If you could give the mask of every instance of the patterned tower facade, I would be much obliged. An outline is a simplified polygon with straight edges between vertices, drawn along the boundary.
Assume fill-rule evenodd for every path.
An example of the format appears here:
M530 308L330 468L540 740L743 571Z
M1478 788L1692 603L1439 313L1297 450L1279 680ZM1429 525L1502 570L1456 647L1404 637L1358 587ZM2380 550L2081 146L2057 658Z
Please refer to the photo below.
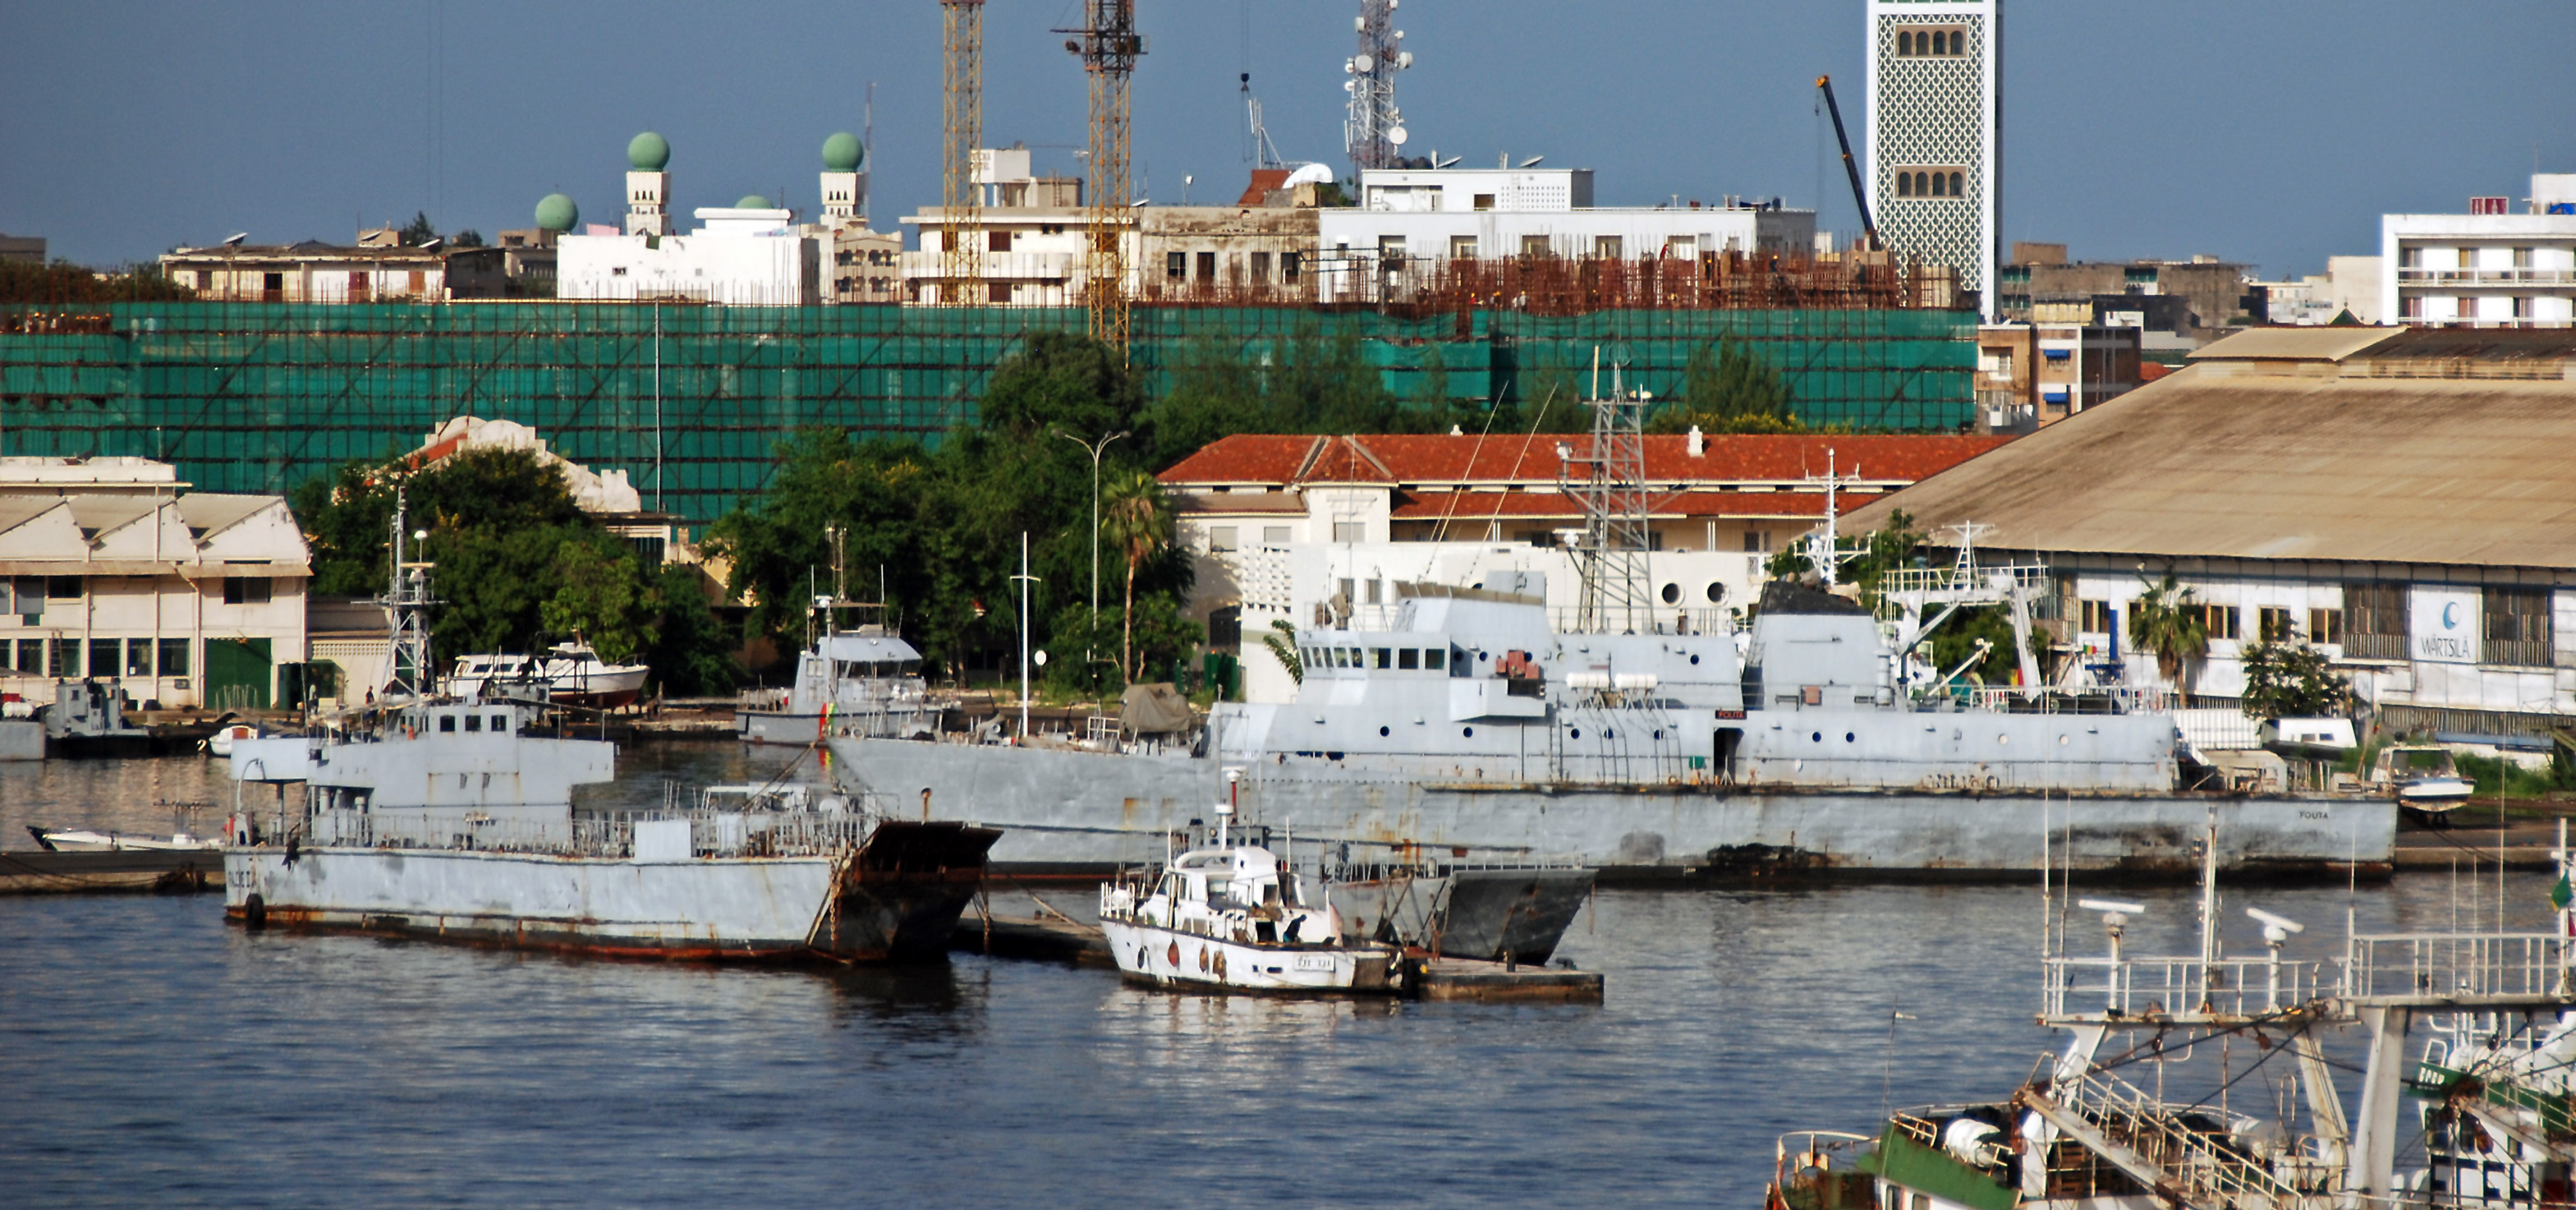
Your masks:
M1867 0L1868 36L1866 167L1873 209L1886 246L1898 254L1957 269L1962 290L1980 299L1980 309L1989 320L1995 318L2000 154L2001 0Z

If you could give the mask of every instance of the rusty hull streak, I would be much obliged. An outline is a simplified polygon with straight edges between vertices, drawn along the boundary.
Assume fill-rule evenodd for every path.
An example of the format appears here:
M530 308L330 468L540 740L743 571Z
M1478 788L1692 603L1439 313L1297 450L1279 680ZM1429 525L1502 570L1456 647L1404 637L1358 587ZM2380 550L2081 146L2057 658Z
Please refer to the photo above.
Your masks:
M761 948L720 944L618 945L587 941L530 938L529 925L558 923L514 919L510 930L449 930L444 916L436 930L412 925L392 926L385 923L393 913L367 914L353 924L321 918L326 914L306 908L266 907L267 927L299 933L368 936L391 940L431 940L486 949L530 951L562 956L627 961L656 961L713 964L767 963L772 964L883 962L893 958L891 951L843 954L825 951L801 943ZM226 922L247 928L241 906L226 907ZM598 921L570 921L560 931L570 932L571 927Z

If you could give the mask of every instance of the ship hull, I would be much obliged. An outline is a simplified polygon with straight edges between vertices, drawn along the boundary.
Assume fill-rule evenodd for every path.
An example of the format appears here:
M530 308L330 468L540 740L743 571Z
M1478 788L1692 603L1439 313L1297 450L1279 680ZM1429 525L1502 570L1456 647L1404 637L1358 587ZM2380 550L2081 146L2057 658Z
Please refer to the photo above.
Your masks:
M2222 868L2235 875L2338 876L2386 871L2397 817L2389 800L2295 796L1721 786L1710 784L1523 784L1440 781L1301 758L1283 764L1266 758L1245 767L1235 822L1349 849L1348 859L1486 862L1543 858L1598 868L1606 880L2036 879L2042 865L2088 877L2188 881L2198 869L2192 846L2215 817ZM841 788L912 802L928 789L933 817L966 820L1006 830L992 860L1017 874L1088 875L1160 859L1166 833L1213 825L1223 782L1215 762L1182 754L1144 755L835 737L831 742Z
M920 870L837 856L709 858L659 862L475 850L322 846L297 850L258 845L225 852L227 917L248 926L353 932L612 957L707 961L880 961L941 954L981 878L980 860Z
M818 713L794 713L744 708L737 708L735 716L738 735L746 743L807 745L813 743L823 735L822 716Z
M1279 995L1397 995L1404 990L1397 966L1400 955L1393 949L1266 945L1209 938L1148 924L1103 919L1100 926L1123 979L1142 985L1174 990Z

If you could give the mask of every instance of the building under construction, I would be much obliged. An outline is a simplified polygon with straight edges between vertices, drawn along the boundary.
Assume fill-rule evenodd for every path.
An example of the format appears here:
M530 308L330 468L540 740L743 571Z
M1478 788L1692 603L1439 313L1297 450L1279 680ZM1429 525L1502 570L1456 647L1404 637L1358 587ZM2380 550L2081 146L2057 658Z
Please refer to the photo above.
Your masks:
M628 471L647 505L702 525L767 483L779 441L808 425L927 438L972 419L992 369L1038 332L1086 330L1080 308L865 306L749 307L541 302L341 305L184 302L0 308L0 453L70 456L138 455L171 461L200 491L281 492L344 461L411 447L444 420L465 414L529 424L576 462ZM1972 418L1975 349L1973 312L1855 305L1847 297L1791 307L1783 284L1761 286L1762 307L1653 304L1668 297L1566 267L1563 288L1534 289L1530 276L1466 276L1397 307L1137 305L1131 359L1154 393L1191 348L1230 347L1252 362L1287 354L1290 342L1351 337L1397 397L1520 402L1536 371L1570 375L1604 349L1624 362L1625 381L1663 395L1676 387L1694 349L1734 341L1781 370L1801 418L1891 431L1957 431Z

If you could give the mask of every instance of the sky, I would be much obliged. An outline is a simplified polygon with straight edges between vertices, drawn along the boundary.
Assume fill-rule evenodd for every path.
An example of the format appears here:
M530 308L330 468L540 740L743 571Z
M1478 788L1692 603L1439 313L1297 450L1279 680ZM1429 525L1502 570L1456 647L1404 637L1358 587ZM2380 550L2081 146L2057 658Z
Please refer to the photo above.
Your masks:
M540 196L565 191L590 221L617 222L626 140L648 128L668 137L680 211L759 192L814 213L821 141L836 130L863 131L873 87L872 208L877 228L938 199L940 23L934 0L695 4L572 0L245 0L219 5L173 0L0 0L0 233L47 236L54 256L105 266L245 231L253 243L351 239L358 228L427 211L442 230L525 228ZM2011 0L2005 16L2003 239L2067 242L2078 259L2220 255L2275 277L2320 272L2328 254L2375 253L2382 212L2464 212L2470 195L2525 196L2531 171L2576 172L2576 4L2566 0ZM1849 235L1858 225L1812 82L1820 72L1836 78L1856 145L1861 136L1862 0L1407 0L1396 13L1416 62L1397 85L1413 149L1487 165L1503 154L1595 170L1598 205L1642 205L1743 194L1820 207L1819 226ZM1281 153L1343 167L1341 62L1354 51L1356 0L1138 0L1148 50L1135 75L1134 173L1153 202L1230 200L1249 171L1239 74L1247 71ZM1030 145L1041 167L1074 173L1087 125L1085 82L1058 29L1080 21L1080 0L989 0L985 22L985 141Z

